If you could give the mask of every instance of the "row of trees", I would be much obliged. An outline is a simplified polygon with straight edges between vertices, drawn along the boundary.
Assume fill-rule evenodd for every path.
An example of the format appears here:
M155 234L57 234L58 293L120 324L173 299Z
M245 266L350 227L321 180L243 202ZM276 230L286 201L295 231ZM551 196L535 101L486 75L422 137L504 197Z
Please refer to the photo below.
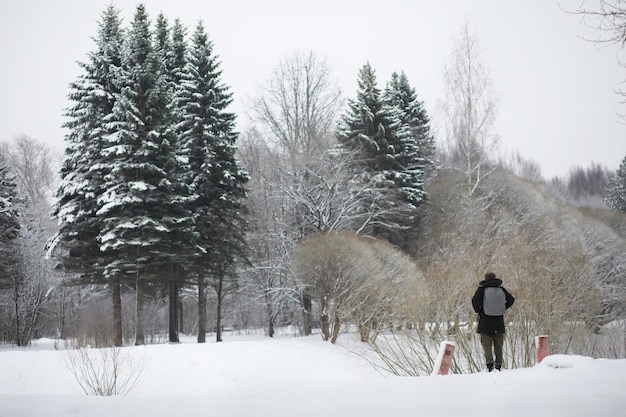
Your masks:
M344 229L380 236L397 236L396 231L409 230L415 223L418 207L426 198L425 187L435 171L435 146L426 113L404 74L394 74L383 92L378 88L374 70L367 63L359 74L359 90L341 120L338 136L335 130L339 103L323 63L314 55L301 54L285 62L264 94L253 105L258 127L245 135L242 156L252 171L262 151L278 162L255 174L266 181L271 190L243 205L248 177L235 158L234 115L225 111L232 100L227 88L220 82L219 64L200 22L187 46L184 27L177 20L170 29L167 19L160 14L153 30L144 6L139 5L129 29L121 26L118 12L112 5L102 15L95 49L82 66L84 74L71 85L67 148L53 213L59 220L59 231L50 241L48 251L70 275L74 284L107 284L112 289L114 344L122 344L121 299L122 287L134 287L136 295L135 343L143 343L144 292L152 294L165 284L169 294L170 340L176 341L180 310L180 287L191 284L196 288L199 308L198 341L204 341L207 277L215 290L218 310L216 327L220 341L220 308L224 297L239 286L234 277L244 275L247 289L255 287L268 301L270 328L282 298L307 307L312 289L282 272L258 273L269 263L286 271L286 259L299 239L312 233ZM285 241L263 244L273 233L254 216L268 210L278 210L287 229L277 235ZM249 236L245 216L247 207L253 212ZM252 262L245 272L236 271L248 257ZM252 251L246 251L246 236L251 243ZM269 213L271 222L278 220L276 213ZM275 204L278 197L286 204Z
M77 273L76 284L107 284L112 288L114 344L122 344L121 313L121 285L134 286L136 293L136 343L143 344L143 291L155 291L155 286L164 285L168 288L170 304L170 341L178 341L177 323L179 286L193 279L198 286L201 310L207 276L211 276L218 298L223 292L224 282L233 277L236 262L244 259L245 209L242 203L248 176L235 159L234 115L226 110L232 96L221 81L219 63L200 21L187 45L184 28L177 20L171 28L165 16L159 15L153 30L144 6L139 4L130 27L122 28L117 8L111 6L103 13L96 40L96 50L90 53L88 62L80 64L84 72L71 86L70 98L74 104L67 111L68 144L61 172L61 183L56 193L57 201L52 214L59 219L59 232L50 240L49 251L65 270ZM202 323L198 341L203 341L205 330Z
M104 11L95 46L80 78L71 87L72 108L68 109L68 144L54 211L61 229L49 243L49 252L67 274L64 281L86 290L107 284L114 304L114 343L122 342L122 309L126 317L133 296L135 316L124 323L133 327L135 343L144 343L143 334L158 332L160 327L143 319L169 316L169 340L177 340L182 316L193 318L187 329L198 333L198 341L205 341L207 303L215 306L214 327L221 341L221 310L228 307L229 321L243 327L264 326L271 337L278 325L299 324L306 335L317 325L326 340L336 341L342 326L354 323L364 341L374 342L380 330L408 328L439 335L427 323L440 323L440 331L457 330L466 322L466 295L489 264L515 279L520 292L535 277L550 271L558 288L566 288L571 271L591 268L582 255L580 265L565 260L559 265L549 263L563 255L540 257L553 229L544 228L540 239L527 235L531 222L527 217L511 219L505 214L523 212L519 188L503 189L490 149L495 143L495 106L488 73L480 61L478 44L466 21L445 74L450 93L445 110L448 148L439 156L445 169L436 181L435 145L428 116L404 73L395 73L382 89L369 63L359 70L357 95L344 106L326 63L313 53L298 52L284 58L249 106L250 127L239 136L234 129L234 116L226 110L232 98L220 80L219 65L201 23L190 38L178 20L171 28L163 15L152 29L144 7L140 5L130 26L124 29L113 6ZM590 170L572 178L572 190L594 187L601 173ZM597 295L592 279L580 286L570 278L574 291L592 298ZM522 160L515 167L535 179L539 170ZM530 247L534 251L513 267L507 261ZM550 326L575 317L577 310L567 309ZM529 272L526 259L544 259L543 267ZM160 300L168 296L169 311L164 313ZM236 140L243 167L234 158ZM103 299L93 298L90 308L100 307ZM583 281L587 272L571 275ZM207 301L207 286L215 291ZM533 299L532 290L522 298Z
M313 317L327 330L325 337L332 341L332 324L321 324L334 310L334 297L320 286L323 280L294 273L293 253L305 237L313 235L332 235L341 230L387 239L405 248L410 245L421 205L427 200L425 189L435 172L435 145L428 116L404 73L394 73L384 89L379 88L374 70L368 63L359 70L356 96L343 111L339 90L331 79L326 62L313 53L296 52L283 58L270 78L250 103L251 129L241 138L240 155L251 176L248 204L250 208L250 267L242 272L249 294L260 294L270 336L277 324L291 324L279 319L292 320L286 312L301 309L304 334L310 334ZM340 275L326 277L342 287Z

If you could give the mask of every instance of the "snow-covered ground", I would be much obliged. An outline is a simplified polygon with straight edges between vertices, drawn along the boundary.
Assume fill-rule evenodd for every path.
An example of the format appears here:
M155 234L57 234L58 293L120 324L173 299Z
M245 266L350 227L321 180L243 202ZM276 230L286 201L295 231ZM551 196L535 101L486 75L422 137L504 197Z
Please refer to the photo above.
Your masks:
M544 416L626 416L626 360L598 360L577 356L552 355L533 368L464 375L409 377L383 376L372 369L368 363L344 347L332 345L314 336L306 338L282 337L272 339L259 336L227 336L223 343L196 344L187 339L185 343L123 348L128 357L144 360L142 381L126 396L107 397L85 396L65 364L69 352L55 349L54 341L40 340L27 349L0 348L0 417L93 417L252 416L285 417L356 416L360 417L399 416L500 416L515 417Z

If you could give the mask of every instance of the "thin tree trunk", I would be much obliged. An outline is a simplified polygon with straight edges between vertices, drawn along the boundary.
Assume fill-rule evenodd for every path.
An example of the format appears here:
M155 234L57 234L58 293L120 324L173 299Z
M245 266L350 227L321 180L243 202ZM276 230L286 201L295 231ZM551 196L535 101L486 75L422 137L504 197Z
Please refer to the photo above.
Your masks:
M112 294L113 316L113 342L114 346L119 347L123 345L122 320L121 295L121 283L114 283L112 286Z
M183 310L182 295L182 291L178 291L178 298L177 302L178 312L177 311L178 319L178 330L180 334L184 334L184 319Z
M136 320L135 337L136 335L135 345L145 345L144 324L144 290L143 285L138 278L136 284Z
M20 327L20 323L19 300L19 288L18 277L15 278L14 292L13 296L14 300L15 312L15 340L17 347L21 346Z
M177 304L178 298L178 285L176 281L169 282L169 342L179 343L178 326L177 314L178 312Z
M221 315L222 305L223 293L222 295L223 287L222 289L223 283L223 277L218 278L217 295L217 305L216 328L216 342L222 342L222 322L221 324L222 319Z
M62 340L66 339L66 328L65 324L66 320L66 298L67 290L62 287L57 306L57 337Z
M198 312L199 316L198 319L198 343L206 343L206 288L205 279L201 271L198 276Z
M312 334L311 312L312 306L311 298L309 295L303 294L301 298L302 302L303 310L303 332L306 337Z
M339 335L340 325L340 321L338 312L335 309L333 323L332 336L330 341L334 344L336 341Z
M329 328L329 319L325 297L322 297L320 304L320 325L322 336L324 341L328 341L330 337Z

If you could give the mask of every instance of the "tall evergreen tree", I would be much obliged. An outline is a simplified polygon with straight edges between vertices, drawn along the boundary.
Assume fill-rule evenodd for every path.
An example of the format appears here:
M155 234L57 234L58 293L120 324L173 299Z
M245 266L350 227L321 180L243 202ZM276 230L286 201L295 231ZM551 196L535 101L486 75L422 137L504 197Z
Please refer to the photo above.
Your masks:
M613 179L608 184L604 200L608 207L615 210L626 212L626 155L620 165Z
M203 23L199 22L193 34L187 68L179 94L184 120L179 126L181 133L181 147L188 164L187 180L195 195L189 207L195 214L196 229L200 237L199 244L202 248L202 257L197 269L200 304L200 328L198 342L204 342L204 319L206 315L204 297L206 274L210 275L218 299L217 324L217 341L221 341L221 302L227 291L228 284L233 282L235 261L245 258L245 208L242 202L246 195L245 185L249 176L240 166L235 157L237 134L234 129L236 116L226 110L233 98L229 90L222 82L218 59L213 51L213 45L206 35Z
M4 155L0 152L0 288L5 288L11 285L12 279L16 274L16 270L19 259L17 243L20 227L17 210L15 206L17 194L17 184L9 171Z
M389 108L384 105L381 92L377 85L377 81L374 69L368 63L360 69L358 76L358 87L356 100L348 100L348 109L341 119L339 126L338 138L341 145L349 150L358 152L358 164L364 169L371 172L381 172L391 167L391 161L388 154L390 144L392 140L394 117Z
M356 100L348 100L348 109L340 121L338 131L338 139L341 147L355 155L353 182L363 189L365 197L360 209L371 213L372 234L379 235L386 234L391 230L405 228L407 220L415 208L415 202L421 199L422 195L414 195L408 192L403 193L402 187L408 186L407 177L402 173L401 156L410 136L410 130L402 122L399 108L389 105L378 87L374 71L368 62L359 72L357 96Z
M103 224L98 238L101 251L116 260L105 265L104 272L109 279L135 282L137 289L137 338L141 344L142 293L144 284L151 282L177 283L179 271L195 253L193 219L186 207L191 193L181 177L182 168L176 153L176 137L171 114L172 92L164 75L165 71L153 44L148 15L143 5L139 5L127 37L122 93L114 108L115 118L110 125L116 132L110 136L110 145L103 153L103 163L108 171L105 184L106 190L100 197L98 214ZM170 309L170 341L178 341L177 326Z
M384 102L395 110L401 124L396 131L395 151L394 182L400 189L405 200L416 207L426 198L425 186L429 178L434 175L436 166L435 159L436 149L433 136L430 131L429 119L422 102L418 100L415 89L411 87L405 74L401 71L401 74L393 73L384 93Z
M154 51L167 90L170 97L170 114L171 122L174 126L182 119L180 106L178 104L177 90L183 75L186 61L186 52L185 29L177 18L174 26L170 28L169 23L164 14L160 13L157 17L154 36ZM179 330L183 328L182 321L183 317L182 310L182 302L180 296L180 288L183 284L184 276L180 275L178 282L170 281L168 290L170 303L170 327L174 326L174 323L178 323ZM170 333L174 333L174 329L170 328Z
M171 30L171 42L170 51L167 55L166 66L168 79L173 90L174 98L174 102L173 117L176 124L180 123L183 119L182 113L183 111L183 106L179 101L180 87L186 70L188 50L188 46L186 38L186 29L182 24L179 19L176 19Z
M79 64L84 72L70 86L69 99L74 103L66 111L65 115L69 120L64 125L69 131L66 137L67 146L61 172L61 182L56 192L57 201L52 214L59 220L59 231L50 239L49 250L65 269L80 273L80 283L103 282L102 270L105 260L96 239L100 232L101 225L97 215L97 200L103 193L103 181L104 175L100 161L103 149L109 146L107 123L111 120L113 109L120 91L119 79L121 72L123 49L123 32L118 10L110 5L103 13L99 24L98 35L95 39L96 49L88 55L87 62ZM113 282L114 344L119 346L122 342L120 285Z

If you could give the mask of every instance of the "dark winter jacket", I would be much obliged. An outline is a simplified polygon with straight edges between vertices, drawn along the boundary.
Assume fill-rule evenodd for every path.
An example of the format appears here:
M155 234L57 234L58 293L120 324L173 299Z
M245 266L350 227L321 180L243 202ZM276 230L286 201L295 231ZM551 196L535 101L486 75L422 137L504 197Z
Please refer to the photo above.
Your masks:
M506 302L506 309L510 308L516 299L502 286L502 281L498 278L488 280L484 280L479 283L476 291L472 299L472 305L475 312L478 313L479 317L477 332L489 334L505 333L505 325L503 316L488 316L483 313L483 304L484 292L486 287L501 287L504 291Z

